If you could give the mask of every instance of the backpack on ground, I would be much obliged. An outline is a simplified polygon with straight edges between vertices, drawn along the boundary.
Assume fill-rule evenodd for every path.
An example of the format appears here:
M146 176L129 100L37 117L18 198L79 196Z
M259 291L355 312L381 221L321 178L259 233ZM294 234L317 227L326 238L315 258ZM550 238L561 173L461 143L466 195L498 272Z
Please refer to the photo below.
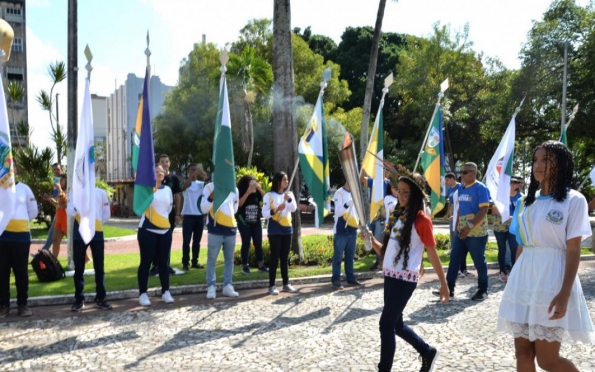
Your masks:
M39 250L37 254L34 255L31 264L40 282L49 282L59 280L65 278L65 272L61 265L55 256L47 250Z

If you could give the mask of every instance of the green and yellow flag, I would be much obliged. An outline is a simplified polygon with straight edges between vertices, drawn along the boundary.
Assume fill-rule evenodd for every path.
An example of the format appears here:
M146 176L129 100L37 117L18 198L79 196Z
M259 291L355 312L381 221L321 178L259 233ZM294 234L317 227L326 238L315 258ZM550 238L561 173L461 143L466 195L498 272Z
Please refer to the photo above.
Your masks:
M445 204L445 185L444 150L442 114L440 105L437 105L436 114L431 124L431 128L429 133L421 160L421 165L424 171L423 174L431 190L431 215L434 216L444 208Z

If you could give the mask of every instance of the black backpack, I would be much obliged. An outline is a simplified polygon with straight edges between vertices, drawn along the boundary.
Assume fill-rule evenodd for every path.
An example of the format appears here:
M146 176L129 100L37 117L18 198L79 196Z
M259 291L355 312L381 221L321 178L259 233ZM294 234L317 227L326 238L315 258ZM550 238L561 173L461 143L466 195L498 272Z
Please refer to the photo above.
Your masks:
M54 255L47 250L39 250L37 254L34 255L31 264L40 282L49 282L59 280L65 278L65 272L61 265Z

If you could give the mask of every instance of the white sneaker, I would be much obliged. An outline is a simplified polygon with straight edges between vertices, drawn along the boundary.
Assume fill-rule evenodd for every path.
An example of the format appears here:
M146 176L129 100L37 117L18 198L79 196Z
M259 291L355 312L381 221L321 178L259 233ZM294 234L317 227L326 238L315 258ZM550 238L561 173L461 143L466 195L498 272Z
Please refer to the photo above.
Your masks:
M269 288L268 293L272 295L278 295L279 293L279 292L276 287L277 286L272 286L270 287Z
M298 290L289 284L283 286L283 291L285 292L292 293L296 293L297 291Z
M139 304L142 306L150 306L151 304L151 303L148 297L147 293L142 293L139 297Z
M457 277L465 277L465 273L463 273L463 272L459 270L457 275L459 276Z
M209 286L208 285L207 292L206 298L209 299L215 299L216 297L216 287L213 285Z
M166 291L162 294L162 301L168 304L174 303L174 300L172 296L171 295L170 290Z
M232 297L238 297L239 295L234 289L232 285L230 284L228 284L223 288L222 293L223 296Z

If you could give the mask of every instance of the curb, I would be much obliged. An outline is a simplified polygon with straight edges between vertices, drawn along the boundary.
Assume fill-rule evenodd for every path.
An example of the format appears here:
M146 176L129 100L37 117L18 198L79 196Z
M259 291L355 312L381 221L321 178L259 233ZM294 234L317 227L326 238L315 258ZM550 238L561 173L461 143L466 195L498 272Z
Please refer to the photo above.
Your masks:
M71 304L73 300L73 294L67 295L43 296L28 298L28 305L32 307ZM170 287L170 292L174 295L189 294L206 293L207 289L207 284L198 284L194 285L188 285L174 286ZM261 280L241 281L233 284L236 291L239 290L263 288L268 288L268 279ZM131 289L129 290L107 292L107 299L111 301L129 299L138 297L138 289ZM291 283L295 285L330 282L331 274L291 279ZM358 280L363 280L382 277L382 271L368 271L366 272L356 272L355 275ZM151 297L156 297L162 294L160 288L149 288L147 294ZM581 256L581 261L595 261L595 254ZM92 303L96 293L87 293L85 296L85 302ZM487 263L488 269L498 269L498 262ZM425 273L436 273L432 266L425 269ZM11 307L16 307L16 299L11 299ZM218 291L222 289L222 282L215 285ZM474 265L468 265L468 269L475 269Z

